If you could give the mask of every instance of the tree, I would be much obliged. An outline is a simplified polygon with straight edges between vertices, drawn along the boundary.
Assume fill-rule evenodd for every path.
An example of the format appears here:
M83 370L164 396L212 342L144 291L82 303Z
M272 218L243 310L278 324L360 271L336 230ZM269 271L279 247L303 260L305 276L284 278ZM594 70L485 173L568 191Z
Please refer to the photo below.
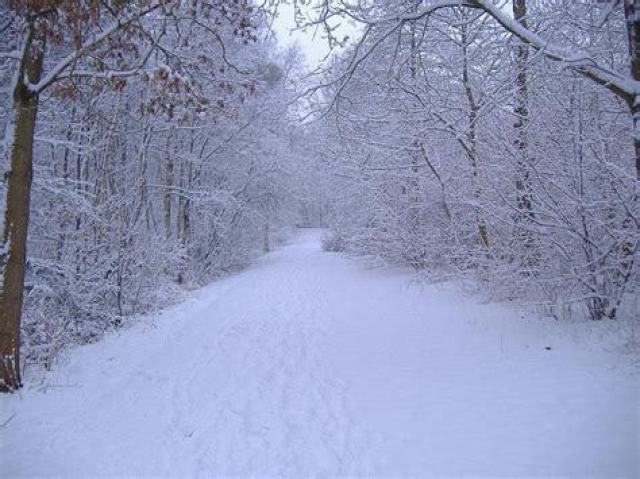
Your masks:
M196 110L206 107L207 101L194 79L199 72L212 70L221 64L235 68L227 56L221 32L226 29L245 42L254 40L252 20L253 9L246 1L204 0L185 4L169 0L123 2L119 0L74 2L10 0L3 7L3 36L13 41L0 58L11 63L14 73L11 88L11 115L5 137L11 168L4 176L7 184L2 241L0 248L0 267L3 277L0 293L0 390L13 390L20 387L20 326L23 297L33 162L33 144L40 96L48 89L54 88L62 95L73 95L79 85L88 82L118 90L124 88L128 78L136 76L151 65L153 75L168 86L164 91L177 93L169 98L153 100L154 109L173 117L180 102ZM219 55L212 57L203 54L196 63L195 58L181 56L189 40L180 33L184 30L205 32L213 44L219 45ZM172 66L158 62L159 54Z
M593 55L580 49L575 50L567 49L542 37L527 27L520 15L518 4L515 6L517 13L514 19L492 0L436 0L425 4L413 2L399 2L386 9L365 7L358 5L352 6L339 2L335 6L331 0L320 0L317 17L308 20L307 24L324 25L330 38L335 40L329 26L329 20L335 17L348 17L365 27L346 69L336 81L342 82L348 81L363 60L369 56L382 40L390 37L408 24L417 20L427 18L442 10L464 7L479 10L494 19L503 29L551 60L557 61L607 89L626 104L632 116L634 128L634 149L640 153L640 106L640 27L640 0L622 0L627 32L630 64L630 74L625 74L609 67ZM608 20L613 10L620 4L620 0L611 0L609 7L603 16L603 22ZM637 152L634 159L636 179L640 181L640 156ZM376 31L379 41L365 45L366 40Z
M520 41L516 48L515 102L514 113L515 119L514 126L516 133L515 143L516 179L515 184L517 192L517 197L515 222L518 226L516 230L516 240L530 250L533 248L532 237L530 230L530 221L534 215L533 210L530 174L530 155L527 138L529 122L528 89L528 77L527 73L529 53L528 46L525 42ZM522 28L527 28L527 9L526 0L513 0L513 13L514 19ZM525 261L529 266L533 267L535 262L532 258L534 254L531 250Z
M617 94L611 96L593 76L622 78L628 59L623 33L625 15L612 13L603 23L603 6L585 3L527 5L517 0L515 17L502 22L521 34L512 36L494 16L488 2L424 2L402 2L346 11L365 25L363 37L333 64L334 73L322 79L327 111L319 122L326 126L323 168L334 185L327 186L340 201L332 201L330 223L334 236L330 246L413 266L418 251L423 274L434 278L470 277L495 299L518 299L533 303L557 318L576 310L592 319L617 318L639 286L636 263L639 240L637 182L632 156L632 133L627 106L616 92L616 86L633 89L623 81L613 80L603 86ZM528 54L534 43L521 29L544 29L552 54ZM572 65L563 51L588 51L589 68L576 56ZM402 193L407 185L421 194L407 202ZM407 30L417 32L415 45L402 41ZM491 234L490 250L482 245L482 230ZM559 38L568 39L562 52L553 46ZM422 147L422 155L417 157L411 147L416 140Z

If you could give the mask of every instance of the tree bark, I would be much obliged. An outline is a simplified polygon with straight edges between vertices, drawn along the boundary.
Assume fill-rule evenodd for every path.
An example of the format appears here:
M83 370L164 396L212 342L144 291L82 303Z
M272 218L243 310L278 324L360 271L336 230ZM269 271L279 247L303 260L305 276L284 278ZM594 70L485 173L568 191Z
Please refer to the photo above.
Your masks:
M624 0L624 13L627 27L631 72L632 78L637 81L640 81L640 0ZM633 130L636 179L640 181L640 99L637 95L630 104L630 108L633 120Z
M479 107L476 101L471 84L469 71L467 26L463 23L460 30L461 36L461 44L463 64L462 65L462 81L465 93L469 104L468 125L467 137L468 147L466 150L470 163L472 171L474 200L476 204L474 206L479 239L482 247L488 251L490 246L489 236L485 220L479 205L481 197L480 183L478 177L477 131L476 130L479 112Z
M182 236L181 240L183 245L186 246L189 240L190 226L190 198L191 197L187 196L184 202L182 214L183 218L182 225L183 225ZM190 192L192 185L192 180L193 174L192 169L192 162L190 158L188 169L187 184L187 188Z
M516 151L516 179L515 184L517 197L516 230L516 236L518 241L528 248L532 246L532 236L528 230L528 221L534 217L532 209L532 191L530 179L530 169L528 153L528 140L527 129L529 121L527 74L527 65L529 57L527 43L520 41L517 47L516 58L516 79L514 115L516 119L514 125L516 138L514 142ZM527 15L526 0L513 0L513 12L514 18L522 27L527 28Z
M20 329L26 267L28 222L29 218L33 155L33 144L38 105L38 94L30 91L24 82L25 75L31 83L37 82L41 74L44 48L44 42L35 39L32 31L26 38L22 56L18 69L13 94L13 134L9 145L10 168L5 175L7 185L4 223L0 249L0 268L2 272L2 283L0 287L0 391L6 392L18 389L21 385L20 358Z
M264 229L263 231L264 235L263 240L263 252L268 254L271 250L270 245L270 215L268 209L265 215Z
M165 185L166 187L163 200L164 214L165 239L171 238L172 197L173 179L173 166L172 147L171 143L173 134L173 130L172 128L167 138L166 146L165 169Z

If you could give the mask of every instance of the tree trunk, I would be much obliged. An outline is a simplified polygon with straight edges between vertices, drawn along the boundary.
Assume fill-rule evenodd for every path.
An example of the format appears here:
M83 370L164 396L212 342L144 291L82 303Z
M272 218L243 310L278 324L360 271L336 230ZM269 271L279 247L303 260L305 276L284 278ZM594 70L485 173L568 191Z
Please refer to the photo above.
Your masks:
M527 129L529 121L527 75L528 51L528 45L523 42L518 43L516 55L516 81L514 114L516 118L514 125L516 137L514 142L516 151L516 179L515 184L517 197L516 230L516 239L527 248L532 247L532 236L529 230L529 220L533 219L530 176L530 168L528 154L528 146ZM526 14L527 16L526 0L513 0L513 11L514 19L525 28L527 28ZM527 262L530 266L531 258Z
M269 253L271 249L270 246L270 215L268 209L265 215L264 231L263 229L264 234L263 241L263 252L265 253Z
M171 130L167 138L166 147L165 170L165 189L163 203L164 211L165 240L171 238L171 218L172 214L171 210L172 204L173 170L173 161L171 147L171 143L173 130Z
M182 239L182 244L186 246L189 240L190 224L190 198L187 196L184 203L182 212L183 218L182 225L183 223ZM190 191L192 186L192 179L193 175L192 168L192 163L190 159L188 167L187 190Z
M20 362L20 327L26 266L27 238L32 176L33 145L38 103L38 95L30 91L24 83L25 75L32 82L37 82L41 74L44 44L35 41L33 33L29 33L16 75L13 94L13 122L9 150L10 164L5 176L7 183L4 223L0 249L0 269L3 275L0 287L0 391L5 392L15 390L21 386Z
M624 12L627 28L631 69L631 73L634 80L640 81L640 0L624 0ZM633 121L633 129L636 179L640 181L640 99L637 95L630 104Z
M420 135L418 133L410 144L410 163L412 167L410 170L407 184L408 194L408 225L410 237L410 253L409 260L414 267L421 269L425 268L425 261L423 249L421 245L422 227L422 216L420 204L421 197L420 178L420 172L418 167L420 151L419 153ZM409 71L412 85L414 85L418 76L418 70L420 62L420 55L417 34L417 22L414 21L409 24L410 57ZM418 5L416 3L412 9L413 13L417 12Z
M468 56L468 42L466 24L463 23L461 27L461 43L463 64L462 67L462 82L469 105L467 140L468 146L466 150L472 168L473 188L473 192L475 204L474 206L480 243L483 248L488 251L490 245L488 232L485 220L479 205L481 197L480 183L478 177L477 131L476 130L479 112L479 107L477 103L472 89L469 71Z

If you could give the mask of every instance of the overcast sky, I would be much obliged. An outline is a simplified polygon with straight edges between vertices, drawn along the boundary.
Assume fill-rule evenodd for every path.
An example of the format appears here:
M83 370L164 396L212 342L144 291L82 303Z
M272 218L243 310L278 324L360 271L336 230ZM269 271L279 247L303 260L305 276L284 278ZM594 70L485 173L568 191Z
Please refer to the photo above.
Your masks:
M298 30L291 33L291 29L296 28L294 17L293 6L281 3L279 9L279 14L274 22L273 27L280 45L287 46L297 43L306 57L308 66L312 68L316 67L329 52L329 46L324 33L320 27L316 32L313 28L303 32ZM335 33L340 37L347 35L353 38L356 31L355 27L343 22Z

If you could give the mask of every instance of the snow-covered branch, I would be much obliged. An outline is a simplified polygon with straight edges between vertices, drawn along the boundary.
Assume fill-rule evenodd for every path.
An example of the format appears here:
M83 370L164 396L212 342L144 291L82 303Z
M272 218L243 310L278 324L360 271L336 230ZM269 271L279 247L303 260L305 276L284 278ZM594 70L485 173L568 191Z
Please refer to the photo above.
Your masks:
M159 9L163 3L154 1L147 6L128 15L123 18L119 18L106 27L99 33L84 42L79 48L75 49L68 55L60 61L36 84L29 84L28 87L31 91L38 94L55 82L59 80L64 72L71 67L89 51L93 48L99 45L124 28L152 12Z

